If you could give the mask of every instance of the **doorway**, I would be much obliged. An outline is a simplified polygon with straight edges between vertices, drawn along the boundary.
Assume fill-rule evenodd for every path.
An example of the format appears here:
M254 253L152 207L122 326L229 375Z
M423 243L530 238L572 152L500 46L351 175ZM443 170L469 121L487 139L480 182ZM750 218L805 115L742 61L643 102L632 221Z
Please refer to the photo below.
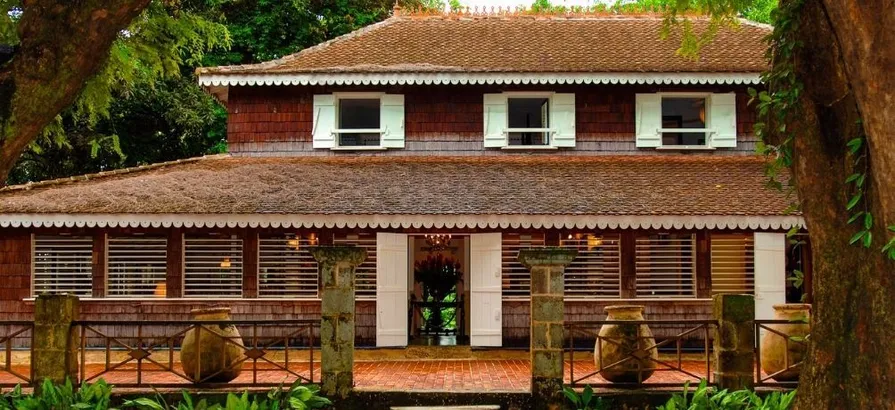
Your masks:
M410 235L410 252L411 262L408 273L409 305L408 321L409 329L409 344L414 345L445 346L469 345L469 238L465 235L439 234Z

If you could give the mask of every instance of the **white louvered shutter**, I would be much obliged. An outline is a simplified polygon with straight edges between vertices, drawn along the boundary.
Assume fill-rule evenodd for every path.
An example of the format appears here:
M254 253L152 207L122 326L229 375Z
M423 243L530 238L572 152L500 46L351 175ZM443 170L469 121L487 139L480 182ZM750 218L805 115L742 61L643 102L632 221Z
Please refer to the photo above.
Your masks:
M636 147L657 147L661 146L661 135L658 130L662 128L661 99L660 95L652 93L647 93L643 94L636 94L636 117L635 119Z
M550 127L554 129L551 146L559 147L575 147L576 143L575 93L559 93L553 95L551 112Z
M507 136L505 132L507 125L507 103L506 96L502 94L484 94L484 100L483 104L484 114L484 147L489 148L498 148L507 146Z
M736 109L736 97L735 93L728 93L726 94L713 94L710 98L710 126L714 131L711 141L711 146L717 148L735 148L737 144Z
M381 115L380 120L383 133L381 141L381 146L387 148L404 148L405 144L405 138L404 123L405 119L404 108L404 95L396 94L387 94L382 96L381 101Z
M335 99L333 95L329 94L313 96L313 125L312 132L313 148L333 148L336 146L335 139L333 132L336 127L336 114Z

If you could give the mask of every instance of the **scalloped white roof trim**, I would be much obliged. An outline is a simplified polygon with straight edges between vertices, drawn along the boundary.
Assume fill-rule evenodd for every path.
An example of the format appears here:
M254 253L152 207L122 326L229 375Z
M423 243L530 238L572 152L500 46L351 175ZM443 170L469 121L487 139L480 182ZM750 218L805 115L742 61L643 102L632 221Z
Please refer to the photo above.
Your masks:
M805 226L802 216L638 216L532 215L331 215L201 214L0 214L0 227L6 228L53 227L125 227L140 228L175 227L242 228L246 227L279 228L456 228L462 229L479 228L514 228L621 229L789 229L795 226Z
M415 73L303 73L281 74L201 74L198 79L202 86L309 85L394 85L417 84L427 85L438 84L757 84L761 82L759 73L581 73L490 73L450 72L428 73L419 72Z

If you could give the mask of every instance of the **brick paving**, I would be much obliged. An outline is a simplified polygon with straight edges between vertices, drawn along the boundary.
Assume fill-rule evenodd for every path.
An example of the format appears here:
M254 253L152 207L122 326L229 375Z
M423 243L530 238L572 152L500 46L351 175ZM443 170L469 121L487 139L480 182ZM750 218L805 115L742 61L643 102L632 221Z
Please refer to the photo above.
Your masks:
M524 392L529 390L530 365L528 360L397 360L393 361L359 361L355 363L355 384L358 389L372 391L442 391L475 392ZM270 364L258 363L259 370L254 376L249 363L245 366L242 374L231 383L242 385L250 384L254 382L275 384L292 382L296 377ZM131 384L137 382L136 365L128 364L113 371L103 373L104 364L88 364L86 369L88 377L98 375L111 384ZM144 364L141 382L150 385L160 384L190 386L190 382L181 377L152 365ZM646 382L646 386L657 383L682 383L687 380L694 381L698 379L676 371L658 371ZM682 369L701 377L706 373L705 362L689 360L682 363ZM594 371L595 367L592 361L576 360L574 365L575 377L580 378ZM307 362L289 365L290 370L305 377L309 375ZM15 383L21 381L0 367L0 384ZM607 383L598 374L579 382L583 384ZM15 371L26 376L29 372L27 366L13 366ZM314 381L319 382L320 372L319 363L315 363ZM570 365L565 362L566 384L570 381ZM174 365L177 371L182 372L179 365Z

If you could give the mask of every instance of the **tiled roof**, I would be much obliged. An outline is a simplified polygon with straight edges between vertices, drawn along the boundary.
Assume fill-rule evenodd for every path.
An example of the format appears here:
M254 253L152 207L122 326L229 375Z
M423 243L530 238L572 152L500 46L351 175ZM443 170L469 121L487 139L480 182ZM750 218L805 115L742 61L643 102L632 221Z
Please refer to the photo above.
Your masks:
M342 158L262 158L218 156L131 169L124 171L0 189L0 214L92 213L97 214L223 214L410 215L737 215L755 216L782 215L792 200L779 191L766 188L763 159L752 157L661 156L577 157L566 158L530 156L462 158L382 157Z
M270 74L323 72L332 73L423 72L546 72L591 73L646 72L658 73L679 72L760 72L766 68L764 37L771 31L769 27L744 21L737 30L722 29L711 43L702 50L698 61L689 60L675 54L681 43L680 37L673 34L666 40L659 39L663 20L657 15L628 16L624 15L542 16L537 15L439 16L398 16L289 56L263 64L206 68L199 69L199 74ZM703 18L693 17L696 32L704 30L709 23Z

